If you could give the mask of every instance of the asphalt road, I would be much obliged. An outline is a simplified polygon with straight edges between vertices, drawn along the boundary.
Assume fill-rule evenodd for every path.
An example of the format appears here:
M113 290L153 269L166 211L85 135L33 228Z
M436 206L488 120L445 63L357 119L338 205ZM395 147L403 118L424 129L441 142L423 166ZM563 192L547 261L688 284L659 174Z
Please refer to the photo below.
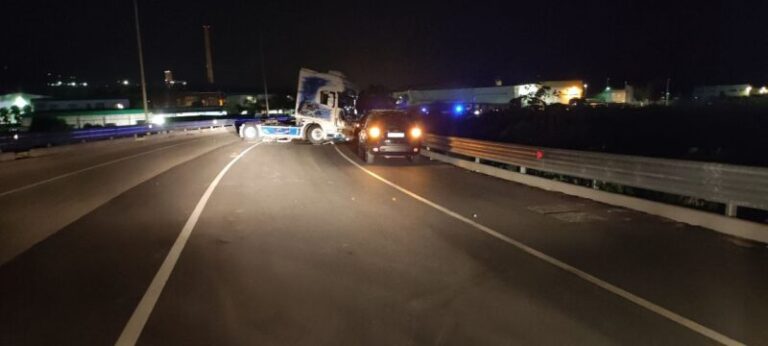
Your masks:
M242 143L232 133L215 133L110 145L0 165L0 319L0 345L111 344L134 331L140 345L388 345L647 344L692 345L733 341L768 345L768 251L764 248L738 246L713 232L648 215L519 185L429 161L416 166L396 159L361 168L350 146ZM157 301L147 300L149 287L159 287ZM542 255L558 260L564 268L542 259ZM617 291L643 299L640 304ZM521 250L521 246L539 251L537 255Z

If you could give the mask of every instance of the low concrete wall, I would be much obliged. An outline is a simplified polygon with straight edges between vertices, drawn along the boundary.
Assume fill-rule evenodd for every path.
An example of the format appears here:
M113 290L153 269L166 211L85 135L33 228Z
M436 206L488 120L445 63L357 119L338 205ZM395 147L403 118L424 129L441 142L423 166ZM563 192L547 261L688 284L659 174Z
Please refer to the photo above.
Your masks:
M627 196L537 177L474 162L456 158L425 150L421 154L427 157L480 173L550 191L559 192L604 203L623 207L667 218L688 224L707 228L724 234L762 243L768 243L768 225L761 224L725 216L672 205L655 202Z
M146 140L147 137L154 138L160 138L208 133L232 131L232 128L223 126L221 127L215 127L195 129L186 129L174 131L167 131L155 133L148 133L144 136L140 137L125 137L100 139L92 141L54 146L43 148L35 148L27 151L14 153L0 153L0 162L13 160L22 158L39 157L51 155L94 146L100 146L129 141Z

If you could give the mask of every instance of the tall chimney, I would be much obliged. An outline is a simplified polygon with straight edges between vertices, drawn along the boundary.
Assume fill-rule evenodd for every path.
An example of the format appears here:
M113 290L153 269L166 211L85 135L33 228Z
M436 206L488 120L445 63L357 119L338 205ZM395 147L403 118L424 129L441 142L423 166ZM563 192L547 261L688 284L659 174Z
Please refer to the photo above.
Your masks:
M213 67L211 46L210 33L210 25L203 25L204 33L204 39L206 54L206 63L207 79L210 84L214 84L214 76Z

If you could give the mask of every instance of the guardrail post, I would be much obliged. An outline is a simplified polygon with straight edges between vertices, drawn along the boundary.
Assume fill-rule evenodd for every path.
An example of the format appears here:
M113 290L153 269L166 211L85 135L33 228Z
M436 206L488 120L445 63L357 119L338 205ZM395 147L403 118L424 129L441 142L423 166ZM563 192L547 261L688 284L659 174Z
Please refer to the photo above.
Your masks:
M728 202L726 205L726 216L733 217L737 216L738 209L738 205L732 202Z
M474 162L479 164L480 162L480 158L478 157L477 156L474 160Z
M527 174L527 170L526 167L522 166L519 167L519 172L522 174Z

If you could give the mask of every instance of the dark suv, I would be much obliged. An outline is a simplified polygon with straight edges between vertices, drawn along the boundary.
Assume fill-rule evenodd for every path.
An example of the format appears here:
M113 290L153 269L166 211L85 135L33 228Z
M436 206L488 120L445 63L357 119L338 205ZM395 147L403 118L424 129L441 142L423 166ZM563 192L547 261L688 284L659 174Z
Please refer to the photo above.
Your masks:
M391 110L374 110L367 115L358 135L358 154L365 162L370 164L374 162L376 157L404 157L414 162L418 161L420 157L421 141L423 134L423 129L418 118L401 111Z

